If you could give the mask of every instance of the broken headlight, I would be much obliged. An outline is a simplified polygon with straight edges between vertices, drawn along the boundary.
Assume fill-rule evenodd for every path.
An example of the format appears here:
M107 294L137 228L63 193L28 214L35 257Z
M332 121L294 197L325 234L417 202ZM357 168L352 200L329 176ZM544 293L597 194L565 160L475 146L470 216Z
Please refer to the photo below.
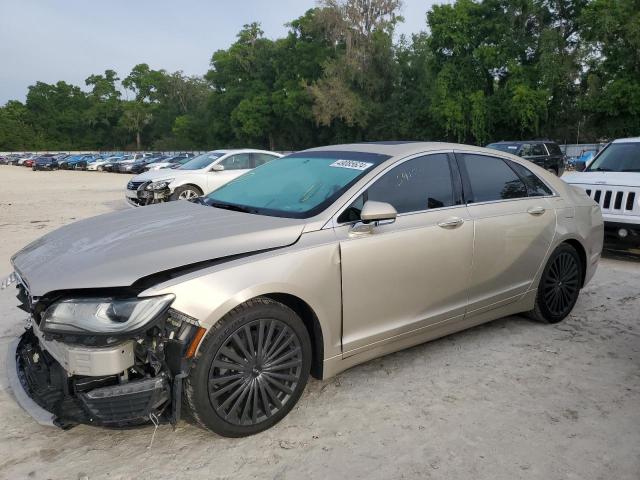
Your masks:
M159 180L161 181L155 181L151 183L144 188L147 190L161 190L168 187L168 186L174 179L170 178L172 179Z
M136 331L141 329L169 307L175 297L172 293L160 296L122 299L102 298L88 298L66 299L55 303L46 310L42 317L41 327L43 331L53 333L117 334Z

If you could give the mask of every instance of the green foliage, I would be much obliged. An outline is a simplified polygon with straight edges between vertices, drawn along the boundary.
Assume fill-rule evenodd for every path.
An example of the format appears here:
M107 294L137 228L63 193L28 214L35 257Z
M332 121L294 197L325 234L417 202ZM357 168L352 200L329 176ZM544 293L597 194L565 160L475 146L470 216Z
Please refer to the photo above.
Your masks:
M54 84L39 82L29 87L25 104L13 100L0 108L0 150L153 148L158 149L202 149L240 146L292 150L323 144L380 139L431 139L483 144L500 139L547 137L563 142L586 141L640 134L640 0L462 0L433 6L426 14L425 31L408 38L393 36L400 21L401 0L324 0L288 25L288 33L282 38L266 39L258 23L244 25L233 44L212 54L209 71L202 77L154 69L144 63L137 65L121 80L113 69L87 77L84 89L61 81Z

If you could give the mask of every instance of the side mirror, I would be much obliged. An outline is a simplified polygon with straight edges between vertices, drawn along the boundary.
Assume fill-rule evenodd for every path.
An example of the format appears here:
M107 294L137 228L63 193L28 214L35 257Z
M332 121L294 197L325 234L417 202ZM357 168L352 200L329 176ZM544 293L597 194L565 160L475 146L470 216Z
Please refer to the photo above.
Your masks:
M367 201L362 208L360 215L362 222L367 223L372 222L389 221L394 222L397 216L397 210L390 204L385 202Z
M216 172L224 171L225 167L224 166L220 164L216 164L215 166L214 164L211 170L211 171Z
M575 170L579 172L583 172L586 168L586 162L582 160L579 160L575 162Z

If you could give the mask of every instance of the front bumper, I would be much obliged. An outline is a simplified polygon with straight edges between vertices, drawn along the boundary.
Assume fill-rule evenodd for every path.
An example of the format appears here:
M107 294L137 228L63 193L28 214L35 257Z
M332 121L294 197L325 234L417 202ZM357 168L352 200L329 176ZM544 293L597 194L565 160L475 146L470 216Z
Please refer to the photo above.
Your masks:
M55 354L44 348L45 342L39 339L32 326L16 341L10 351L7 365L10 385L19 404L41 424L69 428L77 424L85 424L115 427L124 427L147 423L153 416L160 419L165 411L171 409L172 391L169 373L162 371L153 377L142 378L122 383L120 375L112 374L94 376L72 375L56 358L62 350L66 350L65 358L72 356L73 348L63 343ZM99 364L104 352L95 354L87 347L88 352L84 353L87 362L105 373L120 367L113 363L110 369Z
M614 245L636 249L640 249L640 225L638 224L604 221L604 236L605 244Z
M132 206L141 206L163 202L168 200L171 194L170 188L166 188L161 190L154 190L152 191L144 189L149 183L144 183L136 190L125 189L125 198L128 204Z

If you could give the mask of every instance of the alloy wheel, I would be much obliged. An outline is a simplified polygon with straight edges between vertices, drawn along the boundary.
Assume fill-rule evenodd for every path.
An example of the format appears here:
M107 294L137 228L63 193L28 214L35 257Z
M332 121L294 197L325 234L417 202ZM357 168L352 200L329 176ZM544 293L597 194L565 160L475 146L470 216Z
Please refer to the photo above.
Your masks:
M267 318L253 321L239 328L229 336L215 354L209 373L209 399L216 413L225 421L235 425L256 425L266 420L284 408L293 395L302 375L303 354L300 340L295 332L282 321Z
M576 258L568 252L562 252L554 258L549 268L543 281L543 296L546 306L553 315L558 316L565 315L568 309L572 308L579 292L579 267Z
M178 195L178 199L185 200L190 200L199 197L199 194L195 191L193 190L187 189L183 191Z

